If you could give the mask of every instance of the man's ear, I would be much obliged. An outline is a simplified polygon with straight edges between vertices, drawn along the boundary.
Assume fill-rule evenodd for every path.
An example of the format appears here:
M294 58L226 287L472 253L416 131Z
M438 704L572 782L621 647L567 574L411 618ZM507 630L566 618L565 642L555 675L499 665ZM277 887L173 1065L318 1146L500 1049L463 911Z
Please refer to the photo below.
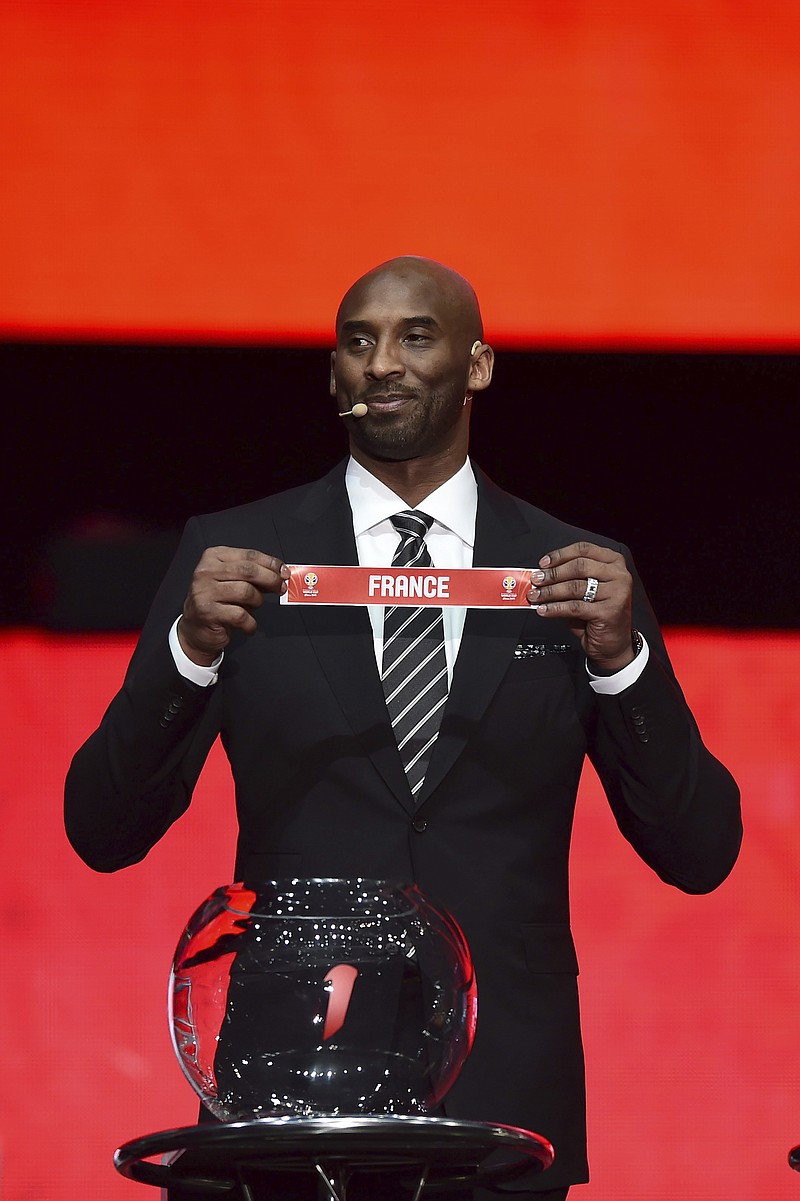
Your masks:
M467 390L471 393L483 390L491 384L494 362L494 352L488 344L479 343L473 348L471 364L469 368Z
M336 384L334 376L334 372L336 359L336 351L331 352L330 377L330 392L331 396L336 396Z

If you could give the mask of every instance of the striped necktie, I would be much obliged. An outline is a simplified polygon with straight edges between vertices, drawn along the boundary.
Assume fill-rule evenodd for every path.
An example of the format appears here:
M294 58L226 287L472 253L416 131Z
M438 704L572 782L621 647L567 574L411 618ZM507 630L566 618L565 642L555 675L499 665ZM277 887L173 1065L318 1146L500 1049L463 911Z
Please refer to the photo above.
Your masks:
M412 795L416 797L423 784L431 752L438 734L442 711L447 698L447 669L442 609L433 607L387 606L385 610L382 679L387 706ZM433 521L431 517L418 511L405 511L390 518L401 539L391 566L431 567L431 560L424 539Z

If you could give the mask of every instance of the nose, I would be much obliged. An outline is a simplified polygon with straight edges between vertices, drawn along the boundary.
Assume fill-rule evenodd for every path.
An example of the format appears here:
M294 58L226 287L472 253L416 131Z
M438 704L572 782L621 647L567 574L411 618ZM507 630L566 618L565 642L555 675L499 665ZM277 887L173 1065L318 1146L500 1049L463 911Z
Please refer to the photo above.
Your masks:
M368 377L379 380L391 377L401 377L404 373L405 368L396 342L388 338L382 338L377 340L370 354L366 365L365 372Z

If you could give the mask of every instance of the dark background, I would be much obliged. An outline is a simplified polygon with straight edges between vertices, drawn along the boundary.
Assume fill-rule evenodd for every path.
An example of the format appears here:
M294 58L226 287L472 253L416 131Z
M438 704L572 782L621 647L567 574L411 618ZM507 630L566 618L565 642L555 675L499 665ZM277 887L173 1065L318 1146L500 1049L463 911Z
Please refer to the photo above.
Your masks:
M7 343L0 346L0 378L6 415L2 478L7 497L0 608L2 624L62 629L131 629L139 625L184 522L190 515L247 501L318 476L346 453L346 437L327 392L329 350L291 347ZM761 354L545 352L500 349L493 386L474 403L472 456L497 483L566 519L630 544L659 617L665 625L779 628L798 627L800 493L798 489L797 414L800 356Z

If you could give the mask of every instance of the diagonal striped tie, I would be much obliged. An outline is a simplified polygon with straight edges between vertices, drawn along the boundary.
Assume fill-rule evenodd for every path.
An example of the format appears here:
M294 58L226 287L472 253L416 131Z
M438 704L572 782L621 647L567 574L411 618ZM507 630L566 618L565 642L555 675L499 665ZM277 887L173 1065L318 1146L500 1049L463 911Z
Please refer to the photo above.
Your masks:
M391 721L412 794L416 797L423 784L432 748L438 734L442 711L447 698L447 670L442 609L431 607L390 606L385 609L382 680ZM430 567L431 561L424 539L432 523L432 517L418 511L405 511L390 518L401 539L391 566Z

